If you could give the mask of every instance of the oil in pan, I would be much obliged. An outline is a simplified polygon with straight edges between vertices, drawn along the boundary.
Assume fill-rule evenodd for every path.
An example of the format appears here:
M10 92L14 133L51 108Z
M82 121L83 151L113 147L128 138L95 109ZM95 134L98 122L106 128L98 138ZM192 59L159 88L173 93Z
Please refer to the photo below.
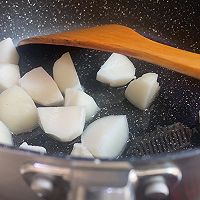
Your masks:
M198 128L194 129L198 124L198 113L200 109L199 101L200 95L200 86L199 81L194 79L149 63L130 58L136 68L136 78L147 72L156 72L159 76L158 81L161 87L160 91L158 96L149 109L142 111L135 107L126 100L124 94L126 87L113 88L96 81L96 74L100 67L107 59L110 55L110 53L92 50L70 47L43 45L29 45L18 48L20 55L20 66L22 75L36 67L41 66L51 75L54 62L64 53L70 52L76 68L81 84L86 92L94 98L101 110L95 115L93 119L88 122L85 127L93 121L104 116L113 115L127 115L130 133L129 134L129 140L126 147L118 159L139 157L153 155L159 153L165 153L195 148L198 147ZM65 143L57 141L49 137L40 128L36 128L32 133L14 136L14 140L15 146L19 146L24 140L29 144L42 146L47 149L47 154L62 157L70 154L74 143L80 142L80 137L70 142ZM164 146L168 143L177 143L170 146ZM197 138L194 143L193 137ZM167 142L163 142L164 138ZM152 143L156 141L156 145Z

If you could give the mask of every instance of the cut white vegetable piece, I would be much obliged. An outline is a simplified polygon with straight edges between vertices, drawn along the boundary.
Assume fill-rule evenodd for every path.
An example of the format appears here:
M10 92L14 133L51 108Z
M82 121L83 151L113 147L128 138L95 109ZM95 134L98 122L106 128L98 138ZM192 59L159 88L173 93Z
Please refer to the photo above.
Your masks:
M19 83L20 76L19 67L18 65L10 64L0 64L0 93L9 88L15 85L18 85Z
M66 54L63 54L61 58L60 58L54 63L53 70L53 76L55 81L60 89L62 93L64 93L66 88L71 88L82 89L81 86L77 73L70 55L69 53L64 53Z
M83 106L85 108L86 112L86 121L88 121L90 119L96 114L99 109L99 108L93 98L84 92L83 91L69 88L70 89L66 89L65 94L65 106Z
M39 118L41 127L44 131L45 133L49 134L56 139L63 142L71 141L82 134L85 123L85 109L82 107L75 106L72 106L68 107L42 107L38 108Z
M199 112L199 124L200 122L200 110Z
M58 87L52 78L42 67L38 67L25 74L20 80L20 84L22 88L24 88L27 92L32 98L35 102L41 105L46 106L55 106L62 105L64 101L64 99Z
M44 147L40 146L36 146L30 145L25 142L23 142L19 147L19 148L29 150L38 152L42 153L46 153L46 149Z
M113 87L123 86L130 82L131 80L135 78L135 68L132 62L125 56L120 54L114 53L113 53L103 65L97 73L97 80L103 83L108 84Z
M8 38L0 42L0 48L1 52L0 57L0 63L16 64L17 65L19 61L19 56L17 51L15 47L11 38Z
M125 92L125 95L126 97L132 104L140 109L144 110L147 109L154 100L159 91L160 87L158 82L157 81L158 75L155 73L147 73L137 79L132 81L128 86Z
M13 86L0 94L0 120L3 121L10 131L16 134L32 131L38 124L38 118L37 109L33 101L29 95L21 88L17 86Z
M122 151L125 146L129 136L129 131L127 119L125 115L120 115L116 116L112 115L110 116L104 117L97 120L90 124L86 129L82 135L81 140L84 146L91 152L93 156L101 158L114 158L118 156Z
M71 153L72 156L77 157L83 157L90 158L94 158L93 156L85 146L81 143L75 143L73 147L73 149Z
M140 78L143 77L141 78L145 78L145 80L154 81L156 82L158 78L158 74L154 73L153 73L149 72L151 73L146 73L141 76Z
M9 145L13 145L12 135L11 134L9 130L5 125L4 123L0 121L0 143L2 144Z

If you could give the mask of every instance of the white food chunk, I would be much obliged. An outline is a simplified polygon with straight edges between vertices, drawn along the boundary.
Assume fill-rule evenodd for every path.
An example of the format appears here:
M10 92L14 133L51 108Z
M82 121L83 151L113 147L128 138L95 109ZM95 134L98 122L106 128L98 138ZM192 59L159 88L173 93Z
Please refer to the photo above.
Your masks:
M200 110L199 112L199 124L200 122Z
M21 87L25 89L35 102L41 105L46 106L55 106L62 105L64 101L64 99L58 87L52 78L42 67L39 67L32 70L27 73L20 79L20 83Z
M40 146L36 146L30 145L25 142L24 142L18 147L20 148L33 151L39 152L44 154L45 152L46 154L46 149L44 147Z
M13 86L0 94L0 120L4 122L5 124L9 129L9 130L15 134L23 133L32 131L38 124L38 118L37 109L33 101L29 95L21 88L17 86Z
M42 107L38 108L39 118L41 127L44 131L46 133L50 135L56 139L56 140L64 142L71 141L82 134L85 123L85 109L82 107L75 106L71 106L69 107Z
M64 93L66 88L72 88L81 89L81 85L75 68L73 62L69 53L64 53L66 54L63 54L61 58L60 58L54 63L53 70L53 75L54 79L62 93Z
M135 106L140 109L143 110L147 109L154 100L158 93L160 88L159 84L157 81L158 75L155 73L146 73L141 77L137 79L132 81L128 86L125 92L125 95L128 100Z
M17 65L19 61L19 56L17 51L15 47L11 38L8 38L0 42L0 48L1 52L0 57L0 63L15 64Z
M0 143L2 144L9 145L13 145L12 135L11 134L9 130L5 125L4 123L0 121Z
M103 83L108 84L113 87L123 86L130 82L131 80L135 78L135 68L132 62L125 56L120 54L114 53L113 53L103 65L97 73L97 80Z
M93 156L85 146L81 143L75 143L73 147L73 149L71 153L72 156L77 157L83 157L90 158L94 158Z
M145 79L145 80L154 81L154 82L157 81L158 78L158 74L154 73L147 73L143 74L140 78L141 78L141 77Z
M19 83L20 76L19 67L18 65L10 64L0 64L0 93L9 88L15 85L18 85Z
M83 91L69 88L65 90L65 106L83 106L85 108L86 112L86 121L87 121L93 117L97 112L99 109L99 108L93 98L84 92Z
M116 116L112 115L110 116L104 117L97 120L92 123L87 127L82 135L81 140L84 146L91 152L93 156L100 158L114 158L118 156L122 151L125 146L129 136L129 131L127 119L125 115L120 115Z

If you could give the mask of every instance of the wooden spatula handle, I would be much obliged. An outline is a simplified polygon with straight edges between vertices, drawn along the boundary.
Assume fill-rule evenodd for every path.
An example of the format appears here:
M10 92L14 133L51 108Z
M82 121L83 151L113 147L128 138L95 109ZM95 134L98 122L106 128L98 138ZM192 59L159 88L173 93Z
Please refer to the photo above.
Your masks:
M120 25L106 25L97 27L90 28L68 32L45 36L40 36L27 39L21 41L18 45L33 44L37 43L44 44L53 44L60 45L73 46L96 49L105 51L121 53L127 55L143 60L159 65L163 66L172 70L200 79L200 55L168 46L157 42L155 42L142 36L131 29Z

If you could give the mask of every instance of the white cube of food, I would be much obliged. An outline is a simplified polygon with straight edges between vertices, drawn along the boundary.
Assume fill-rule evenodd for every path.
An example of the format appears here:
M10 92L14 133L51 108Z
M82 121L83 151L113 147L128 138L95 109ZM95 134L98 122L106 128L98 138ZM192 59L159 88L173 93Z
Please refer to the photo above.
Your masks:
M65 92L65 106L83 106L85 108L86 112L86 121L87 121L93 117L97 112L99 109L99 108L93 98L84 92L80 90L68 88Z
M18 65L10 64L0 64L0 93L9 88L15 85L18 85L19 83L20 76L19 67Z
M48 134L54 138L59 141L66 142L71 141L76 138L82 134L85 123L85 109L82 107L75 106L72 106L68 107L42 107L38 108L39 118L41 127L44 131L44 132Z
M76 143L73 145L73 149L70 155L76 157L81 157L90 158L94 158L93 156L85 146L81 143Z
M9 130L15 134L16 134L33 131L32 130L37 127L38 123L38 116L37 109L33 101L29 95L21 88L17 86L13 86L0 94L0 120L4 122L5 124L9 129Z
M33 151L39 152L44 154L45 152L46 154L46 149L44 147L40 146L36 146L30 145L25 142L23 142L19 147L19 148Z
M64 53L66 54L63 54L61 58L60 58L54 63L53 70L53 76L55 81L60 89L62 93L64 93L66 88L72 88L81 89L81 85L75 68L73 62L69 53Z
M12 135L11 134L9 130L1 120L0 123L0 143L2 144L9 145L13 145Z
M64 99L58 87L55 82L52 78L41 66L30 71L23 76L19 81L22 88L24 88L27 92L32 98L35 102L41 105L46 106L55 106L62 105L64 101Z
M81 140L84 146L91 152L93 156L100 158L114 158L118 156L121 153L125 146L129 137L129 129L127 119L125 115L120 115L116 116L113 115L109 116L98 119L92 123L87 127L82 135Z
M200 122L200 110L199 112L199 124Z
M141 76L140 78L145 78L143 79L147 80L154 82L157 82L158 76L158 74L154 73L149 72L151 73L146 73Z
M125 92L125 95L128 100L135 106L140 109L143 110L147 109L154 100L158 93L160 88L159 84L157 81L158 75L155 73L146 73L141 77L137 79L132 81L128 86Z
M0 63L16 64L17 65L19 61L19 56L17 51L15 47L11 38L8 38L0 42L0 48L1 52L0 57Z
M97 80L103 83L108 84L113 87L123 86L130 82L133 79L135 79L135 68L132 62L125 56L120 54L114 53L113 53L103 65L97 73Z

